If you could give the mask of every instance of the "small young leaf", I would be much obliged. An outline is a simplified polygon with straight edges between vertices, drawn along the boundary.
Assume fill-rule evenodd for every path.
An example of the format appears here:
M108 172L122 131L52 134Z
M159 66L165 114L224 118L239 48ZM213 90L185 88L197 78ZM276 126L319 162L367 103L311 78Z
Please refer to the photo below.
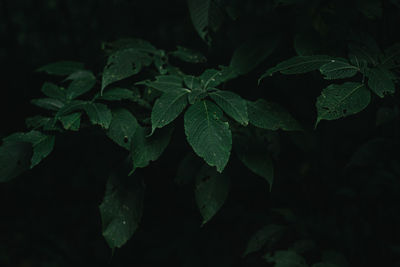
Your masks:
M96 82L96 78L91 71L83 70L82 71L78 71L73 73L66 78L66 80L70 80L72 81L69 85L65 93L68 99L71 100L75 98L84 94L92 89Z
M103 201L99 206L102 223L102 233L108 244L111 249L119 248L127 242L131 238L138 227L141 220L143 207L144 195L144 185L137 179L132 179L128 182L122 184L115 175L111 175L107 183L105 195Z
M208 222L220 209L224 203L227 198L229 193L230 181L229 177L224 174L216 172L215 169L205 164L200 171L196 178L195 192L195 196L196 202L203 219L202 225Z
M234 119L239 123L245 126L247 125L249 121L246 101L236 94L230 91L223 91L219 90L209 94L210 96L224 112Z
M223 113L219 107L210 101L204 100L193 104L186 112L184 118L184 125L186 137L196 154L203 158L210 166L215 166L219 172L222 172L228 162L232 145L232 135L227 122L222 121L222 117Z
M58 110L64 106L64 103L59 100L51 98L41 98L39 99L32 99L31 102L33 105L46 109L55 111Z
M199 77L201 83L203 88L207 90L209 88L214 88L221 84L237 77L238 75L234 70L233 68L224 66L219 66L221 70L212 69L208 69L203 72Z
M393 94L395 91L395 85L393 81L392 80L393 75L390 72L390 71L383 68L372 68L367 71L368 83L368 87L377 95L382 98L386 95L389 94Z
M193 89L188 95L188 100L191 105L195 104L195 103L204 99L208 94L205 90L201 89Z
M112 112L112 120L109 128L107 132L107 136L111 138L114 142L128 150L130 150L132 137L139 125L135 117L128 110L120 108Z
M99 103L87 103L84 107L85 110L92 124L96 124L101 126L102 128L107 129L109 128L112 119L112 115L111 112L106 105Z
M201 83L200 78L196 77L192 75L186 75L183 77L184 83L190 90L203 90L202 84Z
M288 111L276 103L268 102L262 99L260 99L254 102L248 101L247 100L249 118L249 122L255 126L261 128L271 130L276 130L281 129L285 131L301 131L302 128L298 122L292 117Z
M348 82L340 85L334 84L329 85L328 87L324 88L321 94L317 99L316 105L318 114L317 120L315 126L316 127L321 120L332 120L344 117L350 115L355 114L359 112L368 106L371 97L369 92L362 83Z
M20 175L25 171L29 169L30 164L30 160L32 156L32 147L29 143L25 142L16 142L4 142L0 147L0 182L6 182Z
M113 88L104 92L103 95L99 96L98 95L98 99L110 101L132 100L135 99L135 96L132 90L127 89L123 88Z
M54 75L65 76L72 74L74 72L85 69L84 68L84 64L79 62L71 61L61 61L49 64L48 64L36 70L40 72L45 72L48 74Z
M323 76L324 74L324 79L340 79L354 77L352 76L356 75L359 70L358 68L350 64L345 60L344 59L342 60L332 59L331 62L327 63L320 67L320 71Z
M65 92L62 88L53 83L47 82L45 82L42 87L41 90L44 94L50 98L56 99L62 102L64 102L66 101L66 97Z
M79 112L75 112L77 113L72 113L68 115L60 116L59 119L63 125L64 129L74 131L78 131L80 126L81 119L81 115L83 115Z
M285 228L283 226L272 224L270 224L265 226L261 229L256 232L247 243L246 249L242 256L244 257L251 253L257 252L260 250L265 246L270 246L272 245L280 239L282 235Z
M191 49L186 48L181 46L177 46L177 50L170 53L170 55L171 55L178 58L183 61L191 63L202 63L206 62L206 58L200 53Z
M165 93L159 98L158 98L154 104L151 115L152 129L152 134L156 128L161 128L170 123L177 118L187 105L187 97L188 91L184 90L179 91L174 91L169 93Z

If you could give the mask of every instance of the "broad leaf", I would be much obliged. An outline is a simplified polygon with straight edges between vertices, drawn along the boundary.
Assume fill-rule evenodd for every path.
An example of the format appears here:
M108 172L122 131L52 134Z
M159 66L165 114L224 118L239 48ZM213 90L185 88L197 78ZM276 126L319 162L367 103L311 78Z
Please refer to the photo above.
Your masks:
M191 49L186 48L181 46L177 46L177 50L170 53L170 55L171 55L178 58L183 61L191 63L202 63L206 62L206 58L200 53Z
M32 99L31 102L33 105L46 109L55 111L58 110L64 106L64 103L57 99L49 98L41 98L39 99Z
M247 125L249 121L246 101L236 94L230 91L223 91L219 90L209 94L210 96L224 112L234 119L239 123L245 126Z
M32 168L38 164L46 157L52 152L54 146L55 140L55 136L44 134L38 131L32 131L25 133L15 133L3 139L4 142L26 142L31 144L33 148L33 154L31 160L30 168Z
M217 213L224 203L227 198L229 193L230 181L229 177L223 174L216 172L214 168L204 165L200 171L196 178L195 191L195 196L196 202L203 219L202 226L206 223Z
M136 98L132 90L131 90L124 88L111 88L113 89L109 89L106 91L100 96L98 96L98 99L110 101L111 101L132 100Z
M355 76L359 70L359 68L350 64L345 60L340 60L332 59L331 62L327 63L320 67L320 71L323 76L324 74L324 79L338 79L349 78Z
M73 112L84 110L88 103L88 102L80 100L73 100L65 104L62 108L61 107L57 113L56 117L57 117L69 114Z
M75 112L77 113L72 113L68 115L60 116L59 119L63 125L64 129L68 130L77 131L78 131L80 127L81 117L82 114L79 112Z
M91 90L94 86L96 82L96 78L91 71L83 70L82 71L78 71L73 73L66 78L66 80L71 80L71 82L68 87L65 93L68 99L71 100L77 97L82 95Z
M66 99L65 90L62 88L53 83L47 82L45 82L42 87L41 90L44 94L50 98L56 99L63 102L67 100Z
M112 54L108 59L106 67L104 68L102 80L101 92L103 92L104 88L113 83L129 77L136 74L140 72L143 66L147 66L151 64L152 60L150 56L145 53L141 52L134 48L129 48L120 50Z
M271 130L276 130L281 129L287 131L301 131L302 129L299 123L292 117L288 111L281 106L275 103L270 102L260 99L254 102L247 101L248 109L249 121L251 124L260 128Z
M120 108L112 112L112 120L109 128L107 132L107 136L111 138L114 142L128 150L130 150L132 137L139 125L135 117L128 110Z
M325 88L323 90L321 94L317 99L316 105L318 114L317 120L315 126L316 127L321 120L332 120L341 118L350 115L355 114L359 112L368 106L371 97L369 92L362 83L348 82L339 85L337 84L332 84Z
M29 143L25 142L16 142L4 142L0 147L0 182L6 182L20 175L25 171L29 169L30 164L30 160L32 156L32 147Z
M305 267L309 266L306 263L305 259L294 251L288 250L278 250L280 251L275 251L273 255L270 253L268 253L262 257L268 262L273 262L275 263L274 267Z
M161 128L175 120L186 107L188 102L187 97L188 92L185 89L180 91L174 91L169 93L165 93L159 98L158 98L154 104L151 115L152 129L152 134L156 128Z
M388 70L381 68L372 68L367 71L368 83L368 87L377 95L382 98L386 95L389 94L393 94L395 91L395 85L393 81L392 80L393 75Z
M85 69L83 63L72 61L60 61L54 63L48 64L36 70L41 72L45 72L49 74L54 75L66 76L71 74L77 71Z
M158 159L164 151L169 143L173 131L173 127L166 127L156 132L151 136L147 136L146 128L139 126L136 130L132 138L131 145L131 151L133 163L133 168L132 172L137 168L142 168L148 166L150 162Z
M161 76L156 76L156 80L154 81L147 81L136 83L137 84L144 84L148 86L156 89L160 91L165 93L169 93L175 91L181 91L183 87L183 78L175 75L163 75Z
M99 206L102 223L102 233L110 248L119 248L127 242L131 238L138 227L141 220L143 207L144 193L144 187L139 179L132 179L128 182L122 183L121 178L114 175L111 175L107 183L105 195L103 201Z
M272 245L280 239L283 234L285 228L283 226L272 224L270 224L265 226L261 229L256 232L247 243L246 249L242 256L244 257L251 253L257 252L261 250L264 246L270 246Z
M222 172L228 162L232 145L232 138L228 123L223 121L222 120L223 113L219 107L210 101L205 100L196 103L187 110L184 117L184 125L186 137L196 154L203 158L210 166L215 166L219 172Z
M87 103L84 107L85 110L92 124L99 125L104 129L108 129L110 125L112 119L112 115L111 112L106 105L99 103Z

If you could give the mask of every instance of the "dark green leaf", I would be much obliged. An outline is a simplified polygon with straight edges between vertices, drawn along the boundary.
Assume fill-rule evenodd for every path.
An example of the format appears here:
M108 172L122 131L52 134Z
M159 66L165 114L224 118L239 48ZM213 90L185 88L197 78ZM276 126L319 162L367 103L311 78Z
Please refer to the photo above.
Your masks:
M44 66L36 70L41 72L45 72L49 74L54 75L66 76L71 74L74 72L85 69L83 63L71 61L61 61L53 63Z
M219 66L220 68L219 70L215 69L208 69L203 72L199 77L203 88L207 90L208 88L212 88L216 87L221 84L237 77L238 75L234 70L234 69L229 67L223 66Z
M25 121L27 128L37 129L38 128L42 128L42 127L46 130L52 128L54 120L53 118L45 117L37 115L38 116L28 117Z
M62 101L62 102L66 101L66 97L64 89L54 84L49 82L45 82L42 87L41 90L44 94L50 98L56 99Z
M390 73L390 71L383 68L372 68L367 71L368 83L368 87L377 95L382 98L386 95L389 94L393 94L395 91L395 85L393 81L392 80L393 74Z
M85 110L92 124L100 125L102 128L107 129L109 128L112 118L112 114L111 112L106 105L99 103L87 103L84 107Z
M114 88L110 89L106 90L108 91L103 92L103 95L99 96L98 99L110 101L111 101L132 100L136 98L134 95L133 91L128 89L122 88Z
M195 103L204 99L208 94L205 90L201 89L193 89L188 95L188 100L191 105L195 104Z
M355 76L359 70L359 68L354 66L350 64L344 59L342 60L332 59L331 62L327 63L320 67L320 71L323 76L324 74L324 79L338 79L349 78Z
M119 50L128 49L133 49L139 52L143 52L153 54L161 54L160 50L156 49L152 44L145 40L136 38L123 38L118 40L104 44L105 48L109 52L115 52Z
M170 53L170 55L171 55L178 58L183 61L191 63L202 63L206 62L206 58L200 53L191 49L186 48L181 46L177 46L177 50Z
M273 255L271 253L267 253L263 258L268 262L273 262L275 263L274 267L305 267L309 266L306 263L305 259L300 255L293 251L289 250L278 250L280 251L275 251Z
M130 150L132 137L139 125L135 117L128 110L120 108L112 112L112 120L109 128L107 132L108 137L109 137L116 143L122 147L127 148L125 149Z
M73 73L66 78L66 80L71 80L71 82L68 87L66 91L66 95L69 100L71 100L79 96L84 94L92 89L96 82L96 78L93 74L92 72L84 70L80 71L78 71Z
M31 102L33 105L46 109L55 111L58 110L64 106L64 103L59 100L51 98L41 98L39 99L32 99Z
M209 94L210 96L218 105L224 112L241 124L245 126L247 125L249 121L246 101L236 94L230 91L223 91L219 90Z
M194 179L199 172L200 168L204 165L204 161L192 152L189 152L182 160L179 165L178 168L177 173L174 179L175 183L179 185L185 185L194 180Z
M81 117L82 114L79 112L75 113L72 113L68 115L60 116L59 119L63 125L64 129L74 131L78 131L80 127Z
M160 76L156 76L156 80L154 81L147 81L136 83L137 84L144 84L148 86L156 89L162 92L167 93L174 91L181 91L183 87L183 80L181 77L174 75L164 75Z
M196 103L187 110L184 117L184 125L186 137L196 154L203 158L210 166L215 166L219 172L222 172L228 162L232 145L232 138L228 123L221 120L223 114L219 107L209 101L205 100Z
M243 253L243 257L247 256L248 254L260 251L264 246L270 246L272 245L280 239L283 234L283 232L285 228L283 226L272 224L270 224L265 226L254 234L248 242L246 248L245 252Z
M63 106L57 113L57 117L69 114L73 112L78 111L84 110L88 103L88 102L80 100L72 100Z
M29 143L25 142L4 142L0 147L0 182L6 182L20 175L25 171L29 169L30 164L30 160L32 156L32 147Z

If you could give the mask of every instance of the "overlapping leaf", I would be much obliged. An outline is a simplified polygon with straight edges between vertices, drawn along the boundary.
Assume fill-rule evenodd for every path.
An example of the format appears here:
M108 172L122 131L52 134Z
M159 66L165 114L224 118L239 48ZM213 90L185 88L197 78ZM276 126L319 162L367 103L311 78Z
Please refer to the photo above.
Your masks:
M130 150L131 146L131 141L133 136L139 125L136 119L132 114L132 113L125 109L121 109L113 110L112 115L112 120L109 128L107 132L107 136L109 136L112 140L125 149Z
M395 85L393 81L393 74L391 74L389 70L382 68L377 68L379 67L375 68L372 68L367 71L368 83L368 87L376 94L380 97L382 98L386 95L389 94L393 94L395 91Z
M331 62L325 64L321 66L319 70L320 70L321 74L324 75L324 79L328 79L329 80L334 79L338 79L349 78L355 76L359 70L359 68L348 63L347 60L343 59L339 60L335 59L332 59Z
M99 103L87 103L84 107L85 110L92 124L99 125L104 129L108 129L110 125L112 118L112 114L111 112L106 105Z
M245 126L248 124L249 118L248 119L247 105L245 100L235 93L228 91L216 90L218 91L213 92L209 94L210 96L225 113L234 119L241 124Z
M66 78L66 80L71 80L71 82L65 92L67 98L70 100L82 95L91 90L94 86L96 82L96 78L92 72L90 71L85 70L81 70L73 73Z
M81 117L82 113L78 112L74 113L72 113L67 115L61 116L60 115L59 119L63 125L64 129L68 130L77 131L78 131L80 127Z

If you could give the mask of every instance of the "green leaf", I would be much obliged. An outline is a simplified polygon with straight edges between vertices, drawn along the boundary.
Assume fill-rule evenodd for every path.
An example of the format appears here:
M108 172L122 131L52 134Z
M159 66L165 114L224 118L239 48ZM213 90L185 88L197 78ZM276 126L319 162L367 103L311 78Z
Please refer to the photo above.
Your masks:
M221 70L213 69L208 69L203 72L199 77L200 81L202 85L203 89L214 88L221 84L237 77L238 75L234 70L233 68L224 66L219 66Z
M52 126L54 119L49 117L45 117L37 115L37 116L30 117L26 118L25 123L28 129L29 128L35 129L39 128L43 128L42 127L46 130L50 128Z
M292 117L288 111L281 106L275 103L265 101L264 99L260 99L254 102L248 101L247 100L249 118L249 122L253 125L260 128L271 130L276 130L281 129L285 131L301 131L302 128L298 122Z
M131 151L133 163L133 168L132 172L137 168L142 168L148 166L150 162L158 159L166 148L170 141L171 136L173 131L173 127L165 127L148 137L146 133L146 128L139 126L135 132L132 138L131 145Z
M395 92L395 85L393 81L392 80L393 74L390 73L390 71L383 68L370 68L366 73L366 74L368 78L368 87L377 95L382 98L386 95L389 94L394 94Z
M223 91L219 90L208 94L217 104L224 112L234 119L239 123L245 126L247 125L249 121L246 101L236 94L230 91Z
M204 165L200 171L196 178L195 191L195 195L196 203L202 216L203 220L202 225L208 222L220 209L224 203L227 198L229 193L230 181L229 177L224 174L216 172L214 168L209 167L208 165Z
M272 245L280 239L283 234L283 232L285 228L283 226L272 224L270 224L265 226L256 232L247 243L246 249L242 256L244 257L251 253L257 252L261 250L264 246L270 246Z
M59 100L51 98L41 98L39 99L32 99L31 102L33 105L46 109L55 111L58 110L64 106L64 103Z
M271 37L266 41L254 40L250 40L244 43L236 49L231 59L230 63L230 67L236 72L241 75L247 74L251 71L256 67L268 57L270 56L277 46L279 42L279 38L275 37Z
M78 131L80 127L81 117L82 114L80 112L76 112L68 115L60 116L59 119L63 125L64 129L74 131Z
M45 82L42 87L41 90L44 94L50 98L56 99L62 101L60 102L64 102L66 101L66 97L65 92L62 88L53 83L47 82Z
M70 80L72 81L69 85L66 91L66 95L69 100L71 100L77 97L82 95L91 90L94 86L96 82L96 78L91 71L83 70L82 71L78 71L73 73L66 78L66 80Z
M40 72L45 72L48 74L54 75L65 76L72 74L74 72L85 69L84 68L84 64L80 62L70 61L61 61L49 64L48 64L36 70Z
M134 75L140 72L143 66L147 66L151 64L152 60L150 56L145 53L141 52L134 48L129 48L120 50L112 54L108 59L106 67L104 68L102 80L101 93L103 92L104 88L113 83L129 77Z
M132 100L136 98L135 97L133 91L125 88L113 88L108 90L102 93L104 94L98 97L98 99L110 101Z
M25 171L29 169L30 164L30 160L32 156L32 147L29 143L23 142L4 142L0 147L0 182L6 182L20 175Z
M189 89L193 91L194 90L199 90L206 91L202 89L204 88L203 87L201 83L200 78L196 77L192 75L185 75L183 78L184 83Z
M316 105L318 114L317 120L315 126L316 127L321 120L333 120L341 118L350 115L355 114L361 111L368 106L371 96L369 91L365 87L362 83L348 82L339 85L337 84L332 84L325 88L323 90L321 94L317 99Z
M210 101L205 100L196 103L187 110L184 117L184 123L185 133L188 141L197 155L204 159L210 166L215 166L219 172L222 172L228 162L230 155L232 144L232 135L227 122L222 121L223 114L220 108Z
M108 129L110 125L112 118L112 114L111 112L106 105L99 103L87 103L84 107L85 110L92 124L99 125L104 129Z
M178 168L177 173L174 179L174 182L179 185L185 185L194 180L194 179L199 172L199 171L204 164L204 161L197 156L197 155L192 152L190 152L186 154L186 155L179 164Z
M144 84L148 86L156 89L164 93L169 93L175 91L182 91L183 87L183 78L175 75L162 75L160 76L156 76L156 80L154 81L147 81L136 83L137 84Z
M115 175L111 175L107 183L105 195L103 201L99 206L102 223L102 233L110 248L119 248L122 246L131 238L138 227L142 217L144 196L144 187L139 179L132 179L128 182L122 183Z
M262 257L268 262L273 262L275 263L274 267L305 267L309 266L306 263L305 259L294 251L288 250L278 250L280 251L275 251L273 255L270 253L268 253Z
M324 79L338 79L349 78L355 76L359 70L359 68L352 65L347 62L348 61L344 59L342 60L332 59L331 62L327 63L320 67L320 71L323 76L324 74Z
M128 150L130 150L131 146L131 141L134 134L139 125L136 119L131 112L125 109L120 108L112 112L112 120L109 128L107 132L107 136L111 138L114 142Z
M38 164L46 157L50 154L53 149L55 141L55 136L49 135L44 134L38 131L33 130L26 133L16 133L9 136L3 139L4 142L26 142L32 144L33 150L33 155L32 155L30 168L32 168Z
M188 104L187 96L188 92L184 90L179 91L174 91L169 93L165 93L159 98L155 102L152 111L151 115L152 129L152 135L156 128L161 128L170 123L178 117Z
M191 63L203 63L207 61L205 57L200 53L194 50L186 48L181 46L177 46L177 50L170 53L170 55L171 55L178 58L183 61Z
M160 50L156 49L152 44L145 40L136 38L123 38L112 42L108 42L103 44L105 50L106 50L111 53L113 52L117 52L118 50L129 49L133 49L139 52L143 52L158 55L161 53Z
M318 69L325 64L331 62L332 58L328 56L324 55L315 55L313 56L297 56L279 63L275 67L268 69L259 79L259 83L263 79L268 76L272 76L275 72L279 72L283 74L300 74L310 72Z
M191 105L195 104L197 102L202 100L207 97L208 93L205 90L201 89L193 89L188 95L188 100Z
M88 102L80 100L72 100L63 106L57 113L56 117L58 117L72 113L77 111L84 110L88 103Z

